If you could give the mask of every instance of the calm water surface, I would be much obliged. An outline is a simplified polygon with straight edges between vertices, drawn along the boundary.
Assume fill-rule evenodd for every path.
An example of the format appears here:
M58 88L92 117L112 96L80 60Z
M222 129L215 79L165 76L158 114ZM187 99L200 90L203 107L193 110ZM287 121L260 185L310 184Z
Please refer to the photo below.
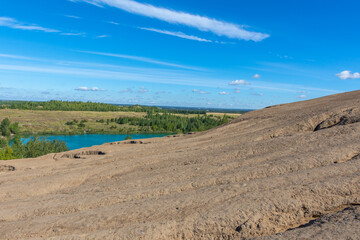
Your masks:
M90 147L96 145L100 145L104 143L114 142L119 141L124 141L128 134L88 134L86 135L69 135L47 136L43 136L39 139L46 139L51 141L54 140L58 140L65 141L70 150L72 150L86 147ZM131 134L132 139L143 139L147 138L162 137L170 134ZM21 139L26 143L31 137L27 138Z

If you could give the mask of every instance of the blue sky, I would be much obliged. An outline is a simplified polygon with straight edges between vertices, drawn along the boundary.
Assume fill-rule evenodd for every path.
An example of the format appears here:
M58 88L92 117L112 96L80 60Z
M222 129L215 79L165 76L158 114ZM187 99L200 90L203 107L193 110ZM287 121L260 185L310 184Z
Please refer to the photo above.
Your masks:
M360 89L360 69L359 18L357 14L360 4L358 0L311 0L293 1L273 0L210 0L206 1L174 0L30 0L0 0L0 99L25 100L75 100L127 104L254 109L276 104L299 101L342 92Z

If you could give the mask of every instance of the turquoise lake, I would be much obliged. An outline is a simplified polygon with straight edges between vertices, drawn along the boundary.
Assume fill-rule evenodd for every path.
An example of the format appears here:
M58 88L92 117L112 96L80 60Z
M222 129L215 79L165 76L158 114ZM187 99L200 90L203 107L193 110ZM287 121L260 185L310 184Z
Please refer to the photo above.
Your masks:
M79 148L90 147L96 145L100 145L104 143L114 142L119 141L124 141L128 134L89 134L85 135L73 135L43 136L39 139L46 139L51 141L54 140L58 140L65 141L70 150L79 149ZM161 137L169 135L170 134L131 134L132 139L144 139L148 138ZM26 143L30 138L23 138L22 141Z

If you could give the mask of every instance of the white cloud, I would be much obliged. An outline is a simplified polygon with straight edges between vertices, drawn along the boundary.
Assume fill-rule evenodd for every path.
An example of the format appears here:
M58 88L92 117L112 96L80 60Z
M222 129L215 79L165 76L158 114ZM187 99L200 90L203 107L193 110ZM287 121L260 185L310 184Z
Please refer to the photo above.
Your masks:
M95 2L97 1L89 0L68 0L71 2L82 2L80 1L85 2L86 2L90 4L95 5L95 6L103 8L103 6L97 3Z
M131 94L132 90L131 88L127 88L127 89L120 90L119 92L121 93L130 92Z
M97 55L113 57L127 59L143 62L151 63L161 65L179 68L186 69L202 71L205 70L199 68L188 66L177 64L161 61L154 59L144 57L128 55L121 54L107 53L98 52L88 51L77 51L79 52Z
M71 15L63 15L68 18L78 19L82 19L82 17Z
M210 40L204 39L199 37L185 34L181 32L174 32L163 30L156 29L152 28L139 28L143 30L151 31L155 32L172 36L174 36L190 40L193 40L203 42L213 42Z
M297 91L297 93L304 94L308 92L303 90L298 90L300 91Z
M297 98L307 98L307 95L299 95L301 96L297 96Z
M200 94L209 94L209 92L203 91L199 89L193 89L192 92Z
M217 93L221 91L219 87L219 82L223 82L223 79L209 77L207 73L187 71L176 69L141 67L131 67L124 65L115 65L100 63L63 61L52 59L37 59L35 60L42 62L35 65L32 63L4 64L0 64L0 72L6 71L17 72L26 72L30 74L37 74L66 75L74 77L86 77L92 79L109 79L123 81L134 81L138 82L174 84L185 86L191 86L199 89L211 87L218 90ZM321 94L324 92L331 94L341 92L329 89L312 88L301 85L272 83L256 82L251 87L255 89L264 89L285 92L296 93L299 89ZM23 56L9 55L12 57L18 57L26 61L36 59L29 56ZM190 91L180 87L179 91ZM234 86L233 91L238 86Z
M220 95L230 95L230 93L223 91L224 92L219 92Z
M87 34L83 33L68 33L62 32L59 30L54 29L46 28L33 24L26 24L22 23L17 20L13 18L4 17L0 17L0 26L6 27L14 29L26 30L31 31L40 31L50 33L57 33L62 35L73 36L84 36Z
M61 35L68 36L86 36L86 33L60 33Z
M236 80L231 82L230 81L229 85L252 85L250 83L245 81L246 80Z
M0 57L14 59L29 60L40 60L35 58L29 57L16 55L8 54L4 54L0 53Z
M112 36L109 35L98 35L100 36L96 36L96 38L107 38Z
M85 87L78 87L74 89L77 91L106 91L103 89L101 89L97 87L91 87L93 88Z
M112 21L110 21L106 22L114 25L119 25L119 23Z
M341 72L337 74L336 75L336 76L343 80L352 79L360 78L360 73L358 72L356 72L352 74L351 71L348 71L346 70Z
M77 91L90 91L90 88L86 87L78 87L74 89Z
M211 32L219 36L224 36L229 38L245 40L261 41L270 36L267 34L245 30L242 26L215 19L188 13L173 10L148 4L138 2L131 0L69 0L73 2L78 2L82 1L99 6L107 5L121 9L128 12L157 19L174 24L179 24L195 28L201 31L207 32Z
M255 79L260 78L262 77L258 74L255 74L253 77Z
M194 86L204 86L204 82L206 82L206 86L218 84L218 79L211 79L200 75L177 70L156 68L137 68L124 66L108 65L112 69L116 69L117 70L103 69L107 66L106 64L102 64L80 63L81 68L75 67L68 67L73 65L73 63L69 62L64 65L67 67L61 67L49 65L32 66L26 65L8 65L0 64L0 71L2 70L18 72L25 72L47 74L58 74L76 76L84 76L97 79L101 78L131 81L147 82L154 83L161 83ZM102 70L97 68L102 67Z
M138 91L140 93L147 93L148 91L145 87L141 87Z
M262 93L252 93L252 95L257 96L264 96L264 94Z
M57 30L48 28L46 28L39 26L33 24L31 25L20 23L20 22L13 18L5 17L0 17L0 26L7 27L15 29L27 30L32 31L40 31L54 33L58 33L61 31Z

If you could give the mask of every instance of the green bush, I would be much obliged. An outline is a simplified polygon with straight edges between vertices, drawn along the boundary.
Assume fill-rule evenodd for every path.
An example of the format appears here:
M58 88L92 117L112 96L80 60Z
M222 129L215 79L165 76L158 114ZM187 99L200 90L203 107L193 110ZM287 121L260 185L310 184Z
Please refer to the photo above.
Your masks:
M18 134L20 131L19 123L15 122L16 123L12 123L10 126L10 132L13 134Z
M11 135L11 132L10 127L11 123L9 119L8 118L4 118L6 119L3 119L0 125L0 127L1 135L7 137Z
M51 141L47 140L42 140L41 141L39 137L35 137L31 139L25 145L21 140L21 136L16 136L11 147L6 139L1 139L0 144L0 159L5 160L21 158L32 158L48 154L49 153L54 153L61 152L69 150L64 141L59 141L55 140Z
M11 124L10 120L6 117L0 124L1 134L7 137L0 137L0 160L6 160L18 158L31 158L36 157L50 153L60 152L69 150L64 141L56 141L42 140L38 137L33 138L29 140L27 144L24 144L21 140L21 136L17 134L20 130L18 123ZM13 140L11 147L7 138L11 133L16 134Z

